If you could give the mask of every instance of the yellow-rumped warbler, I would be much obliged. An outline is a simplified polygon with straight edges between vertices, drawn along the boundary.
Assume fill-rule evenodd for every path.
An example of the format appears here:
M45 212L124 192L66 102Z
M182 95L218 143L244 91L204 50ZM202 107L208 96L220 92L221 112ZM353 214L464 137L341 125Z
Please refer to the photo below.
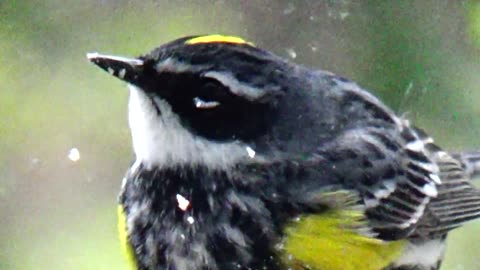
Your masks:
M393 112L372 95L353 82L328 72L308 69L288 62L237 37L213 35L180 38L137 58L127 58L88 53L90 61L127 83L130 89L129 118L136 159L125 177L120 197L120 233L130 261L140 270L306 269L323 270L438 269L443 255L447 231L480 216L480 192L468 182L478 168L480 154L450 154L437 147L430 137Z

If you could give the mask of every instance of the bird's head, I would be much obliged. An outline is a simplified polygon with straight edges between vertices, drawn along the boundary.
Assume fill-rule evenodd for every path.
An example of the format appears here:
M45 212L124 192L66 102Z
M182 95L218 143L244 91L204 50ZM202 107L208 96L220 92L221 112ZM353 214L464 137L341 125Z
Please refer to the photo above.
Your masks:
M129 122L131 129L134 149L138 160L152 165L163 166L193 164L216 168L229 167L242 160L262 159L262 154L256 152L256 141L267 133L276 121L285 86L290 65L267 51L257 48L251 43L236 37L211 35L181 38L166 44L145 55L135 58L128 58L91 53L87 55L89 60L114 76L128 83L130 89L129 112Z

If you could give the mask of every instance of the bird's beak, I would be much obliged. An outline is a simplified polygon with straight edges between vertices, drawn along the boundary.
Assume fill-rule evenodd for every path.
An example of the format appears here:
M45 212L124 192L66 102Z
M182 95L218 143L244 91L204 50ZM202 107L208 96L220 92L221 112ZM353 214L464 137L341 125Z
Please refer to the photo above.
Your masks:
M134 83L138 81L140 75L143 69L144 61L139 59L133 58L127 58L118 56L104 55L95 52L93 53L87 53L88 60L95 64L112 75L120 79L130 83Z

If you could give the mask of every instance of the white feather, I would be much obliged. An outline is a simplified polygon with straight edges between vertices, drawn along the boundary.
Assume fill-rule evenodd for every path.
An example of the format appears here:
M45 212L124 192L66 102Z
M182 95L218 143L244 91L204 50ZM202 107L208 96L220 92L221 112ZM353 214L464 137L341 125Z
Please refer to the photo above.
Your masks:
M423 142L419 140L416 140L411 142L406 145L406 148L412 151L419 152L420 152L424 150L424 144Z
M425 194L430 197L436 197L438 194L438 192L436 187L434 183L428 183L423 186L422 189L424 193Z
M230 91L238 96L242 96L246 98L254 100L260 98L265 92L260 91L256 88L249 86L238 81L231 73L225 72L209 71L202 75L208 78L212 78L218 81L224 85L229 87Z
M441 184L442 182L440 178L437 174L433 174L433 173L429 175L429 178L435 182L435 184Z

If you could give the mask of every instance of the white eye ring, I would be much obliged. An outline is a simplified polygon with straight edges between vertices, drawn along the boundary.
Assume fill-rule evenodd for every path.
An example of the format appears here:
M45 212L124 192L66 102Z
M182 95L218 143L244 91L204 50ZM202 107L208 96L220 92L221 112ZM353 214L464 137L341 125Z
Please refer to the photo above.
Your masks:
M214 108L220 105L220 102L216 101L205 101L198 97L195 97L193 100L195 107L199 109L209 109Z

